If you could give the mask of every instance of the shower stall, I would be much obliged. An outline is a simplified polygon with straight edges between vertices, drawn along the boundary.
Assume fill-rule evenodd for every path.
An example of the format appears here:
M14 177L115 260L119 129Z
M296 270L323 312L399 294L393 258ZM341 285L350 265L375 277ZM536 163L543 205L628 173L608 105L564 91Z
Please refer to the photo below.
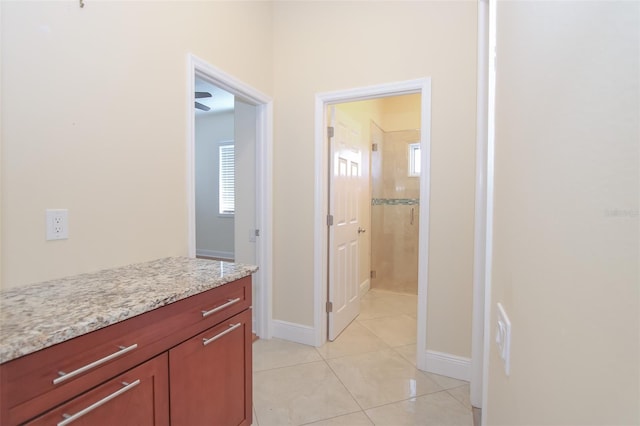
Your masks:
M371 288L402 293L417 294L419 217L420 130L406 130L385 132L373 123L371 133L373 148L371 159L372 192L371 209L371 265L372 271Z

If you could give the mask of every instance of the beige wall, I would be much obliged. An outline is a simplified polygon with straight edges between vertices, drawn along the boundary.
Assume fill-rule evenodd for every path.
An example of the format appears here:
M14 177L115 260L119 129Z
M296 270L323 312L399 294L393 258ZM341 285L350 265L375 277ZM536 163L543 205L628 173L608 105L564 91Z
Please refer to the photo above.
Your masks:
M425 77L433 77L432 178L429 345L435 350L468 357L470 337L475 105L476 3L472 1L457 2L90 2L81 10L75 2L0 2L2 6L2 286L7 287L187 252L186 163L186 52L191 52L267 94L275 94L274 185L274 318L307 325L313 322L314 95L319 92ZM65 241L44 242L44 209L69 208L70 239Z
M274 318L306 325L313 325L314 205L314 97L316 93L412 79L429 76L433 78L432 119L432 178L428 344L431 349L463 356L470 356L475 136L476 44L477 7L475 1L461 2L278 2L274 4L274 82L275 104L274 191ZM291 205L291 199L297 200L294 209Z
M512 323L511 376L505 377L491 334L488 409L483 414L488 425L606 425L640 423L639 282L639 239L640 41L640 3L636 2L502 2L498 3L497 85L494 242L492 301L493 324L497 302L503 303Z
M380 124L384 131L388 132L393 131L415 129L420 129L421 125L421 98L420 94L412 94L408 95L389 97L383 99L382 109L383 117Z
M272 3L266 2L88 2L82 10L76 2L0 2L2 24L2 287L7 287L167 256L187 254L186 140L187 101L187 55L188 51L268 94L272 93ZM69 208L69 240L45 242L45 208Z

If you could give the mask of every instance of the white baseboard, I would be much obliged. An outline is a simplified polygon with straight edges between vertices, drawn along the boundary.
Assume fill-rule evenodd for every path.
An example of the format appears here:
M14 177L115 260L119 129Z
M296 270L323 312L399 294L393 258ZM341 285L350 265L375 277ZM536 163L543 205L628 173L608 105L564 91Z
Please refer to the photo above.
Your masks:
M426 350L419 356L422 356L424 361L425 369L428 372L453 378L466 381L470 381L471 377L471 359L437 351Z
M359 288L360 294L360 298L370 290L371 283L369 278L368 278L360 284L360 290Z
M273 337L298 343L314 346L315 344L315 331L313 327L298 324L280 320L273 320L271 324L272 326L272 335Z
M232 252L218 251L214 250L200 249L196 249L196 255L199 256L213 257L217 258L228 259L234 259L234 253Z

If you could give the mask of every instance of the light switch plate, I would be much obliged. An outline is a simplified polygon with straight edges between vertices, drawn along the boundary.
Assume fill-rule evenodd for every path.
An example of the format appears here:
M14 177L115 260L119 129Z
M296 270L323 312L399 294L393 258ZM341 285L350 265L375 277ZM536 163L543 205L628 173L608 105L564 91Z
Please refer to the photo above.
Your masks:
M496 342L498 346L498 352L504 363L505 372L507 376L510 374L510 353L511 331L511 323L501 303L497 303L498 315L496 331Z

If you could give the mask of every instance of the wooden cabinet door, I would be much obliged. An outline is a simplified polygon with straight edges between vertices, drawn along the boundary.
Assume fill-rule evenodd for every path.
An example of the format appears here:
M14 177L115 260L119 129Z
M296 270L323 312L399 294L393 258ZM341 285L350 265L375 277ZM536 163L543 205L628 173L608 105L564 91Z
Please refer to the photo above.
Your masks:
M250 425L252 420L252 381L251 330L251 311L247 310L177 346L169 351L170 400L171 404L170 413L172 426L214 425Z
M27 425L40 425L101 426L125 425L138 426L149 425L164 426L169 424L169 416L168 363L167 354L165 353L138 366L71 400L31 421Z

